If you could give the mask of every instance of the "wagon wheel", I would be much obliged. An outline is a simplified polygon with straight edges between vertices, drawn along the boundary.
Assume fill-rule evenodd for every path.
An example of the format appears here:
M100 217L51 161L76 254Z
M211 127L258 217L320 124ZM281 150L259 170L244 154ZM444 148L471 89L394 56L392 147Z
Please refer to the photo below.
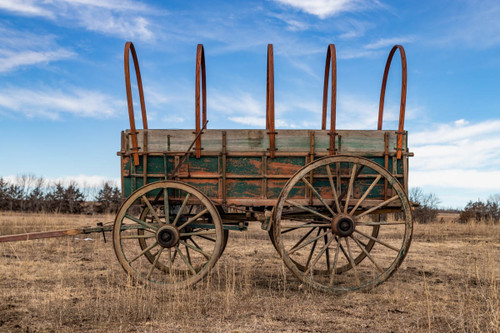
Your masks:
M318 289L341 293L372 288L389 278L403 261L410 246L412 231L411 207L404 189L394 176L384 168L366 158L340 155L319 159L305 166L294 175L283 188L275 208L272 239L289 269L302 281ZM378 213L398 212L400 216L388 214L383 220L378 219ZM387 189L384 195L385 185Z
M158 261L155 262L155 257L151 251L146 249L156 240L152 238L144 238L145 233L144 229L137 229L138 240L141 250L145 250L144 256L147 258L150 263L155 264L156 268L168 273L168 267ZM139 220L145 221L149 223L155 223L154 219L155 219L148 206L145 206L142 210ZM220 257L223 253L226 247L228 240L229 231L225 229L223 231L223 242L219 256ZM157 213L163 220L165 218L165 214L164 205L162 204ZM192 243L193 241L192 236L188 239ZM172 216L170 219L172 220Z
M115 252L120 263L126 272L134 279L162 284L168 287L184 287L194 284L206 275L215 264L222 252L224 240L224 234L221 219L214 204L202 193L192 186L177 181L161 181L146 185L133 193L122 205L116 216L113 231L113 242Z

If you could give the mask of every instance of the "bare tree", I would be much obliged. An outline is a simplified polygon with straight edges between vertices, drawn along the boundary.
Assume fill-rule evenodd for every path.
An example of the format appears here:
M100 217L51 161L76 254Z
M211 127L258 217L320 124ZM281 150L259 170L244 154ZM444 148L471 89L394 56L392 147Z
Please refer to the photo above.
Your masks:
M410 189L409 193L410 201L418 204L415 208L413 212L413 216L416 221L422 223L427 223L432 221L436 219L438 211L438 206L442 201L433 193L424 193L422 189L418 187Z

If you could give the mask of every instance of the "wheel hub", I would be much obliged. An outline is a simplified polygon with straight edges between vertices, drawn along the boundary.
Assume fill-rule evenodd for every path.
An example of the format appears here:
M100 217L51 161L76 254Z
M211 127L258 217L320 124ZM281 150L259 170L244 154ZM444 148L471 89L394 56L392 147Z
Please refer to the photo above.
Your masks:
M166 225L158 229L156 236L157 241L162 247L166 248L170 248L176 246L178 243L180 238L179 231L174 226L170 225Z
M351 235L354 231L355 227L355 222L352 216L345 214L337 214L332 220L332 232L336 234L341 237L347 237Z

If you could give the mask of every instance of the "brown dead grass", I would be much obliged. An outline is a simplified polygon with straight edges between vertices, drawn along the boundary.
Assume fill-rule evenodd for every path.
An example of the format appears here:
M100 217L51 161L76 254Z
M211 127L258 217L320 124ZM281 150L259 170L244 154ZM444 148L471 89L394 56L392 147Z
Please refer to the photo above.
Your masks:
M232 232L225 252L211 275L193 288L168 292L158 287L132 286L116 259L110 242L104 243L101 234L0 244L0 332L166 332L328 332L332 331L353 332L499 332L500 300L499 293L500 269L500 225L455 224L446 222L415 226L414 239L408 257L393 277L372 291L336 296L299 287L299 282L287 270L259 225L252 225L247 233ZM2 213L0 217L0 234L69 228L113 220L111 216L98 217Z

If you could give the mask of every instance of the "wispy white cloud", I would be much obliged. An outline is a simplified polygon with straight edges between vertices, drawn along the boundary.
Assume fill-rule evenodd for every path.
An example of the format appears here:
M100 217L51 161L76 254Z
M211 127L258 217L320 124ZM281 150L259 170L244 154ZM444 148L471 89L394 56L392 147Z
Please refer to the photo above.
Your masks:
M403 36L401 37L381 38L374 42L368 44L364 46L364 48L370 50L374 50L382 48L392 47L392 45L409 43L414 41L414 37L412 36Z
M266 126L266 114L265 95L262 96L263 100L259 100L252 94L248 92L236 91L224 93L218 91L211 94L208 104L211 113L217 118L223 118L233 122L237 128L243 126L247 128L259 128L264 129ZM276 128L304 128L305 124L305 120L295 121L287 118L287 106L277 102L275 109L275 124Z
M25 66L40 64L45 64L56 61L75 57L76 53L69 49L58 45L56 38L52 35L38 35L31 32L14 30L0 25L0 72L9 72Z
M273 0L279 3L290 6L307 13L317 16L322 19L345 12L360 11L370 9L379 6L378 1L366 0Z
M426 187L440 188L444 190L457 189L476 191L488 191L492 194L500 192L500 171L490 170L455 169L439 170L434 170L420 171L414 168L415 169L410 170L410 187L417 187L428 188ZM472 200L476 198L466 195L468 194L463 192L462 201Z
M382 38L358 48L350 48L340 49L338 53L338 58L343 59L350 59L372 57L378 57L386 54L391 47L397 44L407 44L413 42L416 38L413 36L403 36L399 37Z
M222 115L239 117L250 116L261 116L265 115L265 107L264 100L262 101L257 100L253 95L247 92L239 91L228 93L224 93L220 91L214 91L210 97L209 105L211 109L221 114Z
M355 48L357 49L349 48L343 48L339 50L338 51L338 59L352 59L369 57L373 57L378 56L382 54L383 53L379 51L369 50L362 48Z
M0 2L0 10L10 11L15 14L26 16L38 16L53 20L59 24L76 25L83 27L88 30L124 38L130 38L146 40L154 39L155 35L149 16L156 15L163 12L160 10L156 10L150 6L137 1L127 0L57 0L40 2L35 0L8 0Z
M210 110L213 111L215 117L224 118L236 124L243 125L247 127L265 128L265 104L259 101L251 94L247 92L243 92L239 91L231 93L224 93L217 91L211 95L209 103Z
M40 4L32 0L4 0L0 2L0 9L6 10L18 14L28 16L41 16L49 18L54 18L53 13L49 10L44 9Z
M115 116L119 109L125 108L125 103L105 94L99 92L75 88L64 90L66 91L45 88L37 90L31 90L23 88L5 88L0 91L0 112L7 114L17 113L30 118L37 117L53 119L60 119L62 114L71 114L80 117L107 118Z
M229 117L229 120L233 121L233 122L257 128L265 128L266 124L266 120L265 117L251 116L243 116L245 117L237 116L232 116L234 117Z
M367 30L374 27L376 25L372 22L364 21L360 20L347 18L336 24L337 28L342 33L338 36L343 39L349 39L358 38L364 36Z
M287 29L291 31L301 31L306 30L309 28L309 24L298 18L297 17L281 13L277 14L278 13L271 13L270 16L278 19L282 21L287 24Z
M478 2L474 1L470 2L462 2L461 10L458 14L452 11L447 14L445 29L439 27L440 33L432 35L432 40L442 46L443 43L448 44L457 44L464 45L477 49L492 47L500 45L500 19L500 3L495 0L487 0Z
M433 186L434 188L455 189L500 191L500 141L500 120L496 119L475 123L470 123L462 118L452 123L437 125L425 131L409 134L409 146L416 156L411 160L410 182L411 186Z
M74 57L75 53L71 51L64 49L60 49L55 51L44 51L40 52L34 51L5 52L0 51L0 72L6 72L11 71L23 66L39 64L47 64L47 63Z

